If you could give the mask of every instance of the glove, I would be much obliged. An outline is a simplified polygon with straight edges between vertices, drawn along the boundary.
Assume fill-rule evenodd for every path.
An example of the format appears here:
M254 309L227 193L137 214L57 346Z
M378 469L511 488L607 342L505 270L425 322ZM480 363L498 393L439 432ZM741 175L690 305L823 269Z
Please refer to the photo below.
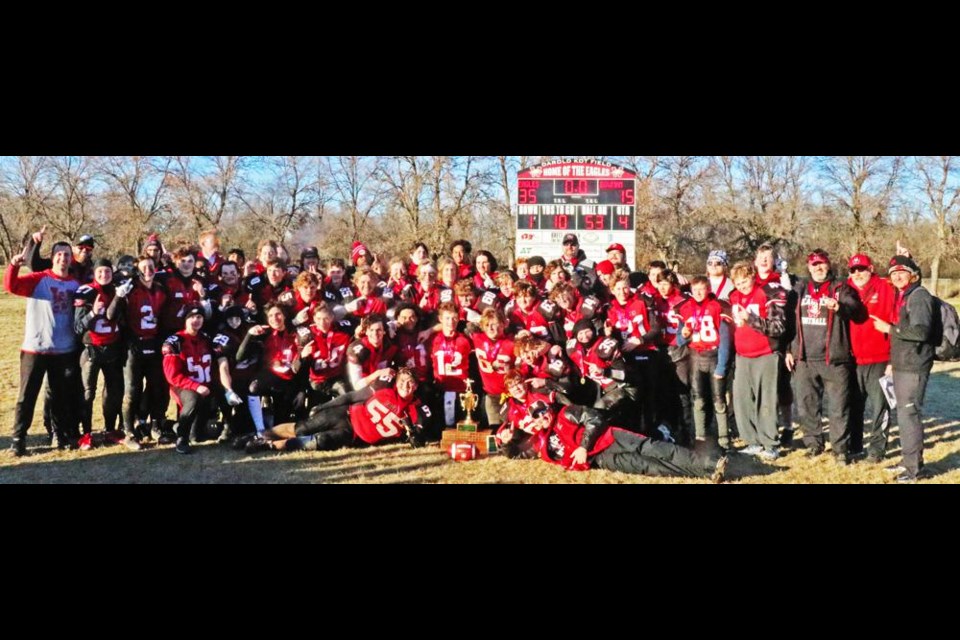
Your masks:
M225 396L228 404L231 406L236 406L240 405L243 401L241 397L233 391L228 388L225 392Z
M664 441L670 443L675 443L675 440L672 436L667 426L661 423L657 428L661 434Z
M124 298L131 292L134 284L132 279L116 287L115 291L117 296L121 298Z
M413 425L409 419L405 419L401 422L403 423L408 441L412 448L419 448L425 446L425 439L422 428Z

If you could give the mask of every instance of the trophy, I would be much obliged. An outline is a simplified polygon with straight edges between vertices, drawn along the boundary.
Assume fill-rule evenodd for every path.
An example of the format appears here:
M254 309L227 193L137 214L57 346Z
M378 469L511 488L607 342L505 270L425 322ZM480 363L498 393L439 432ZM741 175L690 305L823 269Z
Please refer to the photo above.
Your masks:
M456 430L462 432L477 432L478 426L472 416L472 411L476 408L478 400L478 395L472 391L473 379L467 378L465 382L467 387L466 391L458 395L462 406L466 414L465 419L456 423Z
M476 455L483 456L498 453L498 448L495 435L491 429L480 430L477 421L472 415L478 404L479 396L472 389L473 380L467 378L466 383L466 391L459 394L459 399L466 415L464 420L457 421L455 427L443 431L441 443L441 449L448 451L454 459L473 459L472 454L469 458L463 457L455 457L455 452L463 450L464 446L472 445L476 447Z

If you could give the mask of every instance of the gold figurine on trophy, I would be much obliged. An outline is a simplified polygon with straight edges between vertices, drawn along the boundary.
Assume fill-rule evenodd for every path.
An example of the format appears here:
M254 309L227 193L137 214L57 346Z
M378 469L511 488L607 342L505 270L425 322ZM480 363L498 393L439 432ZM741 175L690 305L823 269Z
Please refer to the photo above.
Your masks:
M459 398L462 406L466 414L465 419L456 423L456 427L457 431L475 432L479 429L472 416L472 412L477 406L479 396L472 390L473 379L467 378L465 382L467 387L465 392L459 394Z

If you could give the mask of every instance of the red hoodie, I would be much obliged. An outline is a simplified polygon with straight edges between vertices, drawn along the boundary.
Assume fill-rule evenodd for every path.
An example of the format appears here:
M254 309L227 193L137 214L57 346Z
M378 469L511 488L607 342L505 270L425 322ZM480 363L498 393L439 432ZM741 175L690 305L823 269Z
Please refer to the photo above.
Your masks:
M857 365L864 365L890 362L890 336L875 329L871 319L861 324L850 322L850 334L851 346ZM875 316L887 322L893 322L895 289L889 281L874 274L862 289L856 287L852 279L848 279L848 283L857 290L870 315Z

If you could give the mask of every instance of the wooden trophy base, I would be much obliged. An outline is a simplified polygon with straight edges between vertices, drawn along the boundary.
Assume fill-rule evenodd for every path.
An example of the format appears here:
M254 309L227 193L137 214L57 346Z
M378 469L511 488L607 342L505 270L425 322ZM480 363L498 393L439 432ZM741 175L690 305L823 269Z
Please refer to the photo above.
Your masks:
M447 451L454 443L463 443L474 444L480 456L489 455L499 453L493 431L489 430L480 430L477 424L472 422L459 422L456 428L443 430L440 444L441 450Z

